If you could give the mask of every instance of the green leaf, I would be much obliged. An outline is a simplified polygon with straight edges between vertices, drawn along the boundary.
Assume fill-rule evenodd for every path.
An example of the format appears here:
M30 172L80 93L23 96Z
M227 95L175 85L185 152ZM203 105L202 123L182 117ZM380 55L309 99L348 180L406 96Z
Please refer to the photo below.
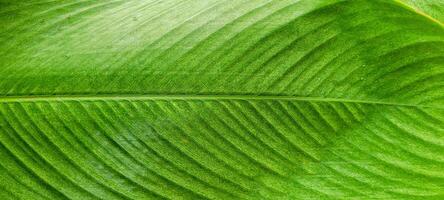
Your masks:
M411 0L238 0L154 0L134 1L112 0L50 0L30 1L0 0L0 199L444 199L444 5L438 0L417 1Z
M437 22L442 24L442 21L444 21L444 3L443 1L431 0L401 0L401 3L405 3L407 7L410 7L420 14L425 15L425 17L434 18L435 18Z

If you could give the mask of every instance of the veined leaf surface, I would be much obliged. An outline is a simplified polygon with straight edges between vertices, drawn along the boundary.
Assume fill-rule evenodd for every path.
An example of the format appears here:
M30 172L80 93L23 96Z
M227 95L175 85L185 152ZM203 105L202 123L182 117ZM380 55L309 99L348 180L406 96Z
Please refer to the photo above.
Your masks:
M444 31L443 26L444 6L441 1L351 0L145 0L141 1L105 0L30 0L18 1L0 0L0 199L444 199Z

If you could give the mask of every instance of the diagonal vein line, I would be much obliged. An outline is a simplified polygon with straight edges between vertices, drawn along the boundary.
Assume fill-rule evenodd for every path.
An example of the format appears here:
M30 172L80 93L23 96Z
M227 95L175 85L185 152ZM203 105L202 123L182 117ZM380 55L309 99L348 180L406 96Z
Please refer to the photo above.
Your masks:
M436 23L442 27L444 27L444 23L437 19L433 17L419 9L404 2L400 0L394 0L394 2L399 4L401 6L409 10L430 20L434 23Z

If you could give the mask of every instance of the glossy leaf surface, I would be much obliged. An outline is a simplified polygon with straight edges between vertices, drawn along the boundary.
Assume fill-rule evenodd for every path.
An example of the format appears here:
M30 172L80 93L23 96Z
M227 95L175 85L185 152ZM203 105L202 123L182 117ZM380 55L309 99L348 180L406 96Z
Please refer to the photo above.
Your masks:
M16 1L0 0L0 199L444 199L444 191L444 5L440 1L344 0L239 0L161 0L128 1L118 0Z

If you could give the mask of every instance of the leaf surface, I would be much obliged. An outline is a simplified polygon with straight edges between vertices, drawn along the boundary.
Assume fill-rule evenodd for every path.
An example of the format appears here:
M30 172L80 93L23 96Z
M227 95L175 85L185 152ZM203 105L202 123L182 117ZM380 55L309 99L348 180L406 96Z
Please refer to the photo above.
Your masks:
M444 50L443 5L440 1L344 0L245 0L239 1L209 0L123 1L119 0L45 1L16 1L0 0L0 198L5 199L444 199Z

